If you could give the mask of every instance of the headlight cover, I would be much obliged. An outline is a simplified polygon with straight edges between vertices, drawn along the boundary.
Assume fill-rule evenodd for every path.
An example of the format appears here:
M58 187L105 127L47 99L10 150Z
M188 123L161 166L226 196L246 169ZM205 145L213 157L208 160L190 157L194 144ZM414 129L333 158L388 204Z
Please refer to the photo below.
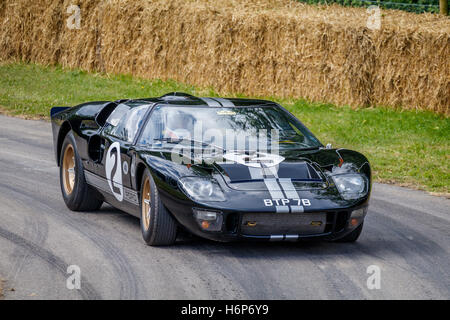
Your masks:
M367 178L363 175L354 173L356 174L341 174L333 176L333 179L337 188L341 195L345 200L350 200L357 199L363 196L367 193L368 185Z
M189 197L196 201L212 201L214 202L225 201L225 197L222 190L220 186L215 179L204 178L198 177L182 177L179 181L181 187Z

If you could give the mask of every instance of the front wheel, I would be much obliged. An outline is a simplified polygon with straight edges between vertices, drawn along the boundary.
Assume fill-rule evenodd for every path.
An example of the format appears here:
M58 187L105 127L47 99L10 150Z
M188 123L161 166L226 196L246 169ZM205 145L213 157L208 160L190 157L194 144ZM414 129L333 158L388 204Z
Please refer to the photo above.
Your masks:
M161 202L158 191L151 175L148 169L146 169L142 178L141 189L141 229L144 240L149 246L156 246L171 245L175 243L177 232L177 223Z
M64 201L69 209L73 211L93 211L99 209L101 206L103 201L96 197L97 193L86 182L81 159L75 147L75 140L71 132L66 136L61 149L60 166L60 180L61 190Z

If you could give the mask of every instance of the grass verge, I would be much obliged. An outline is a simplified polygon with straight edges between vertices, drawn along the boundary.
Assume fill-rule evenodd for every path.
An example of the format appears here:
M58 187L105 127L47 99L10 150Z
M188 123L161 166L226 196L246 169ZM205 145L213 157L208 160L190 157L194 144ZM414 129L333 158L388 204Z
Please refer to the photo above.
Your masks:
M373 165L375 182L393 183L424 190L449 197L450 193L450 118L429 112L401 111L384 108L375 108L353 109L349 107L339 107L329 104L312 103L302 100L284 100L269 98L282 104L292 112L308 126L324 144L331 143L335 146L357 150L365 154ZM70 106L89 101L100 100L116 100L120 98L137 98L157 96L173 91L182 91L196 95L218 96L212 89L202 89L172 81L150 80L137 79L127 75L114 75L94 74L76 70L65 70L59 67L47 67L33 64L13 63L2 63L0 67L0 106L4 113L29 118L47 118L52 106Z

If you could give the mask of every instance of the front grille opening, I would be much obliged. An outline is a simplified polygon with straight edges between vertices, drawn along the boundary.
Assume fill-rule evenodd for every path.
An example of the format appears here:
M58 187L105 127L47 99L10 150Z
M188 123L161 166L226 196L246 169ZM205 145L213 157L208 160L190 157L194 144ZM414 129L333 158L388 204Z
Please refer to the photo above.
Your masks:
M343 230L348 222L349 214L349 212L345 211L339 211L341 212L337 212L337 215L335 228L335 232L339 232Z
M326 227L324 231L326 233L328 233L332 231L335 223L336 212L328 212L327 214L326 223Z
M324 233L326 226L326 213L304 213L300 214L290 213L266 213L244 213L240 225L240 232L245 235L259 236L276 235L315 235Z
M230 213L229 215L228 213L225 223L225 227L227 232L232 233L237 233L239 222L239 214L237 213Z

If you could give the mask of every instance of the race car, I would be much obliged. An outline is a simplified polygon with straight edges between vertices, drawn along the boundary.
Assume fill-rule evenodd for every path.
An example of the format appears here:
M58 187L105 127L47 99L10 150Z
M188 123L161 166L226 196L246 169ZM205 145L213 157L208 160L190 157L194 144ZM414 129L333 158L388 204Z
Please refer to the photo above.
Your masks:
M174 244L180 231L217 241L251 240L272 241L296 241L304 239L319 239L331 241L355 242L361 233L368 208L371 189L371 167L366 157L355 151L324 146L295 116L275 102L252 99L203 98L177 92L154 98L91 102L72 107L53 107L51 111L54 151L59 170L62 196L68 208L74 211L95 211L105 202L140 219L142 235L146 243L153 246Z

